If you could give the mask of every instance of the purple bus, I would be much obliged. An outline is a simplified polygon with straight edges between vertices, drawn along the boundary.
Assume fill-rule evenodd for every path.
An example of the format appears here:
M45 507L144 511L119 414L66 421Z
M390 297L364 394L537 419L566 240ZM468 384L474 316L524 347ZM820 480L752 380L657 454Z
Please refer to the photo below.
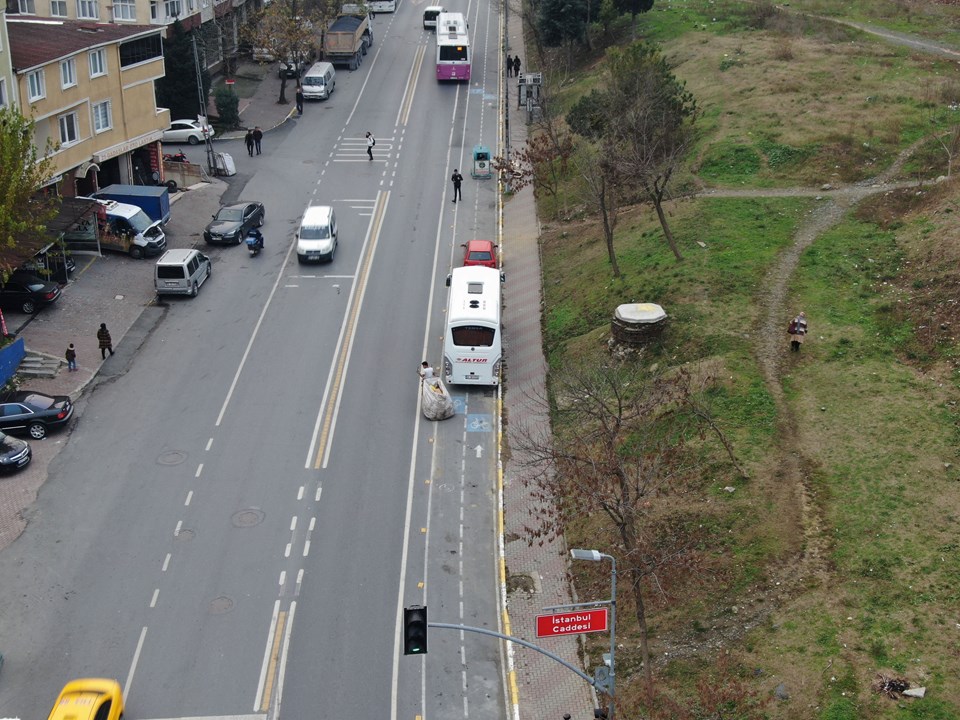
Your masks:
M437 19L436 37L437 41L436 76L438 80L469 81L471 65L471 54L466 22L461 13L441 13Z

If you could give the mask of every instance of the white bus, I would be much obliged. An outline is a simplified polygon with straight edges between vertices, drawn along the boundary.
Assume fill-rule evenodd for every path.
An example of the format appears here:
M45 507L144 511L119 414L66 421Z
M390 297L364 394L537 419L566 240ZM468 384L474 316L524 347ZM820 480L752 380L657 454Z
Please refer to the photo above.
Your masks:
M466 21L461 13L449 13L445 12L438 15L436 29L437 50L436 61L436 75L438 81L469 81L471 74L471 64L472 58Z
M501 276L498 270L480 266L454 268L448 283L450 288L449 293L444 340L444 376L448 384L498 385L501 360Z

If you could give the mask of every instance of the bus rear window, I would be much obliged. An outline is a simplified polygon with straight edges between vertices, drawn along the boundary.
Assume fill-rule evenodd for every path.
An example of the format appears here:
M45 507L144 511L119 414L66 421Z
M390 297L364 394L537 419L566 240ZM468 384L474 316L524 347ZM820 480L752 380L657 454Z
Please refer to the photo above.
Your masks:
M493 347L496 335L496 331L492 328L477 326L467 326L452 327L451 332L454 345L461 347Z
M464 62L468 60L467 46L463 45L442 45L439 49L439 61L444 62L448 62L459 61Z

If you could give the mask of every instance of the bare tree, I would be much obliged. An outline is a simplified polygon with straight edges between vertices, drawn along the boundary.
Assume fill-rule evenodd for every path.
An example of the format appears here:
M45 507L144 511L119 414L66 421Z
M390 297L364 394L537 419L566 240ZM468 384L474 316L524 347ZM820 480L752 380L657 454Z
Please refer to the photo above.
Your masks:
M497 171L511 173L511 190L516 191L535 182L534 191L537 197L545 195L560 197L561 182L569 175L569 162L574 150L573 140L562 119L555 116L549 90L546 86L540 86L538 119L532 124L526 145L514 151L509 162L501 156L494 158L492 167ZM563 214L567 215L566 198L562 196L564 201Z
M611 159L609 149L602 149L587 141L582 141L578 146L578 150L572 162L581 179L585 195L601 217L604 236L612 272L615 278L621 277L614 244L614 233L617 223L621 200L621 196L626 184L617 171L617 166Z
M541 506L552 508L533 520L527 529L529 541L562 535L570 524L600 512L611 524L589 529L602 532L613 547L607 551L623 563L640 633L641 654L648 693L653 692L644 586L663 567L695 563L694 540L675 527L664 540L665 517L671 494L681 491L687 478L695 476L698 453L686 451L686 444L711 432L720 433L716 423L708 427L691 407L705 408L698 398L700 383L710 381L682 370L654 376L640 366L612 365L586 369L572 368L557 374L553 382L553 435L547 430L536 433L520 427L515 437L525 465L534 470L531 492Z

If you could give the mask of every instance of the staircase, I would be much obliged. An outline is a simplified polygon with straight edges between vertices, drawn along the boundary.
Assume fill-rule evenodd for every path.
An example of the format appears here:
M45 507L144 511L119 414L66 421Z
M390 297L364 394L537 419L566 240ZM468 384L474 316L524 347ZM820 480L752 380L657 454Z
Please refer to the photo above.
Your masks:
M54 358L29 351L27 351L24 356L16 372L21 376L53 378L57 376L60 366L65 362L57 358Z

